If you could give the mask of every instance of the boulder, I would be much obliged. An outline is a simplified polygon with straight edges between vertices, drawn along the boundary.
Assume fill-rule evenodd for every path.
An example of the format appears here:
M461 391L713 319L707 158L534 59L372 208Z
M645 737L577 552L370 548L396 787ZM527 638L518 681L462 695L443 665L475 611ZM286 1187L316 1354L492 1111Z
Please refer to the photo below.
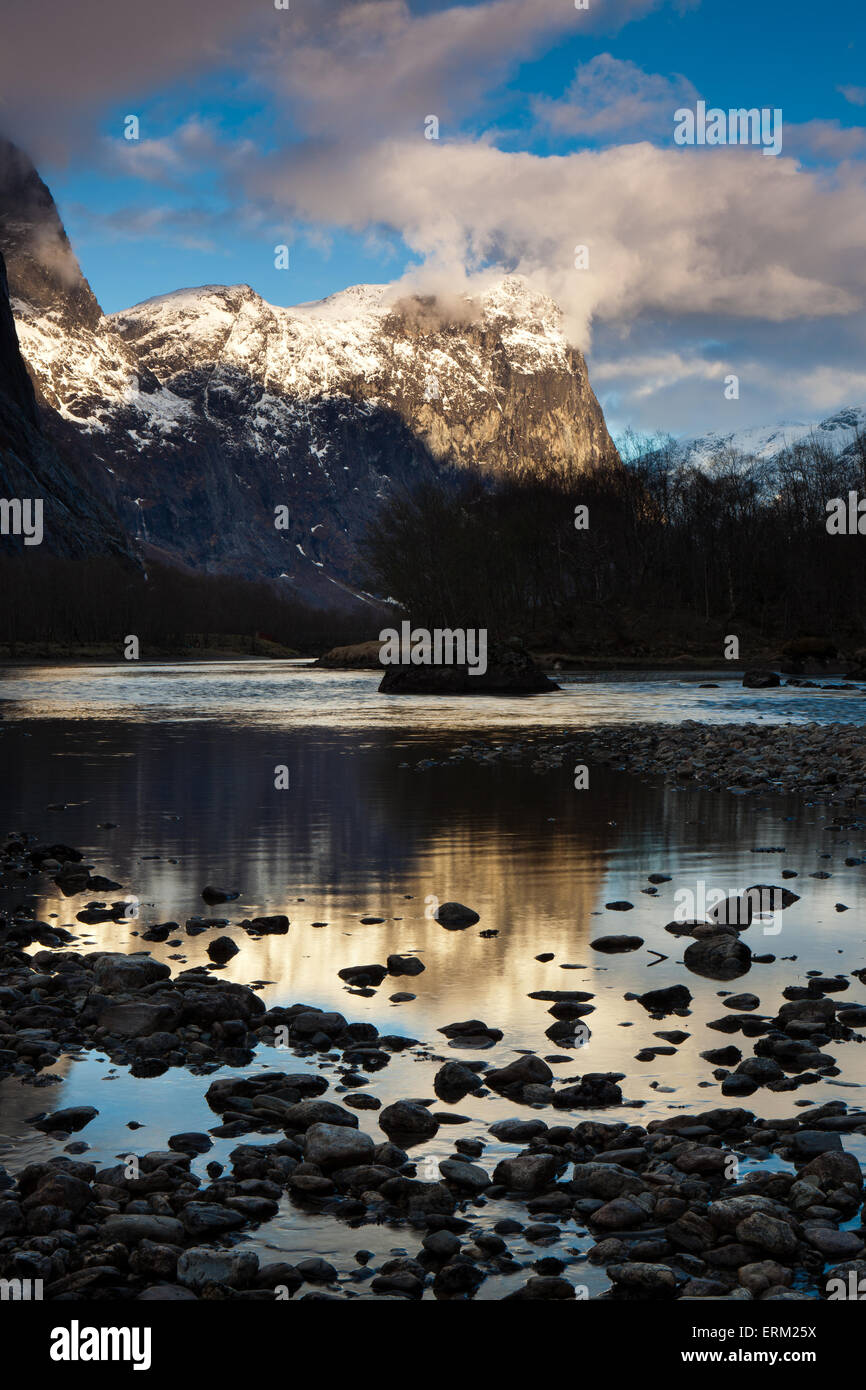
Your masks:
M460 930L475 924L480 920L480 915L472 909L457 902L447 902L439 905L434 914L435 920L442 926L452 930Z
M304 1159L324 1170L346 1168L371 1162L375 1145L372 1138L362 1131L339 1124L315 1123L306 1130L304 1141Z
M387 956L387 969L389 974L396 976L417 976L425 970L425 964L416 957L394 954Z
M780 686L781 682L778 674L773 671L754 668L744 672L742 685L746 688L771 688Z
M433 1137L439 1128L439 1122L425 1106L409 1101L398 1101L384 1108L379 1115L379 1125L389 1137L396 1135L406 1139L418 1140Z
M203 1247L193 1247L181 1253L177 1265L177 1277L181 1284L196 1289L212 1284L226 1285L231 1288L246 1288L253 1282L258 1272L259 1264L258 1256L254 1252L239 1249L227 1250L216 1250Z
M544 1153L534 1154L524 1153L511 1158L501 1160L494 1169L493 1179L494 1183L504 1185L509 1191L532 1192L548 1187L555 1179L557 1163L553 1155Z
M378 689L381 693L419 695L484 695L489 694L526 695L556 691L561 688L539 668L531 656L516 643L488 643L486 670L474 672L468 665L449 664L387 665Z
M642 937L626 935L610 935L601 937L590 942L591 948L605 954L613 954L630 952L638 949L645 943Z
M639 1003L650 1012L664 1014L688 1008L692 1000L691 992L683 985L675 985L648 991L637 997Z
M751 952L748 946L737 937L724 932L694 941L685 950L683 960L687 968L695 974L717 980L729 980L747 973L751 966Z

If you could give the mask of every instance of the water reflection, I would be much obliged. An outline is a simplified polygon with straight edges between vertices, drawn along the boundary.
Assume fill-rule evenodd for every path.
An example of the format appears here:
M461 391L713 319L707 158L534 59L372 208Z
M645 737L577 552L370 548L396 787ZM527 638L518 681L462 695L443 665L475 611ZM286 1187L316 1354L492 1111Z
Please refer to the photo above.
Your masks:
M624 1072L623 1091L644 1108L620 1113L645 1121L674 1107L718 1104L719 1088L700 1053L726 1040L706 1025L724 1012L724 991L758 993L761 1013L776 1013L785 987L812 970L849 972L866 964L864 868L843 861L865 854L862 831L830 832L831 814L787 800L675 790L592 767L589 791L575 792L570 766L536 775L521 761L414 769L419 758L440 758L456 741L436 721L347 732L319 720L242 719L233 703L216 718L168 718L114 718L92 691L105 677L76 672L73 683L89 717L57 717L51 702L3 725L3 824L76 846L105 874L141 900L137 918L87 927L75 915L94 894L66 898L43 880L33 903L40 918L67 925L81 937L76 949L141 950L140 931L155 922L177 921L180 945L147 943L153 954L177 967L207 962L208 935L189 937L183 923L195 914L228 918L241 950L225 971L240 982L263 981L268 1003L307 1001L421 1040L433 1055L404 1052L372 1078L368 1089L385 1103L398 1097L431 1095L437 1059L462 1057L437 1030L446 1023L475 1016L504 1031L503 1042L484 1058L503 1064L521 1047L557 1058L560 1080L586 1070ZM38 1110L93 1103L101 1113L84 1135L96 1159L163 1146L169 1134L216 1123L203 1098L207 1080L176 1069L157 1079L135 1079L92 1054L61 1062L55 1087L0 1084L0 1161L15 1168L58 1145L25 1123ZM682 943L667 932L678 888L699 883L733 890L778 881L782 867L799 871L790 884L802 898L784 913L781 935L763 938L759 924L746 933L752 949L778 957L728 986L690 974L682 965ZM253 1238L255 1248L325 1254L355 1236L285 1203L281 1215ZM539 989L584 989L595 994L588 1047L564 1051L547 1039L548 1005L527 996ZM427 969L419 977L386 980L371 998L346 991L338 970L417 950ZM467 1097L456 1107L468 1122L441 1130L423 1152L444 1157L456 1136L489 1138L488 1125L514 1111L509 1101ZM833 1043L842 1076L811 1087L797 1097L856 1101L866 1080L866 1049ZM694 999L689 1018L655 1022L626 993L686 983ZM446 932L424 912L430 898L465 901L482 915L477 927ZM634 1056L659 1030L674 1027L691 1034L675 1055L642 1064ZM236 925L245 917L278 911L290 916L289 934L252 940ZM597 935L625 931L646 943L628 956L600 956L589 944ZM749 1102L767 1116L794 1114L795 1096L762 1091ZM239 901L209 910L199 895L206 882L241 891ZM254 1066L299 1067L293 1055L263 1049ZM394 1245L394 1232L365 1230L362 1244L382 1253ZM188 674L155 676L182 701ZM225 1157L237 1141L221 1141L194 1166ZM654 896L644 894L649 872L671 875ZM27 883L5 893L2 908L28 897ZM289 767L289 790L275 789L275 766ZM866 990L854 980L844 998L862 1001ZM604 905L623 898L635 905L625 914ZM363 1112L360 1123L379 1137L374 1115ZM753 852L767 845L786 846L784 855ZM417 996L397 1005L388 997L400 990ZM491 1143L485 1163L504 1150Z

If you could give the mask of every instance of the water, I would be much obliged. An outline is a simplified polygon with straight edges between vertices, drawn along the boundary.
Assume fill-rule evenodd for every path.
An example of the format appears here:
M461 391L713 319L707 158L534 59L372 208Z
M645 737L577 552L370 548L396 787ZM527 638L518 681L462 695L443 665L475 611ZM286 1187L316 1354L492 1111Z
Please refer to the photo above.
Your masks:
M138 899L137 915L121 925L81 926L74 915L93 895L66 899L47 882L35 902L37 916L78 932L78 949L139 950L138 932L154 922L181 922L180 945L148 943L150 951L176 968L206 962L208 935L187 938L181 924L194 913L230 919L284 911L292 921L288 935L254 941L230 925L241 950L224 972L242 983L259 982L266 1003L324 1005L424 1044L397 1056L365 1088L383 1101L432 1094L432 1077L442 1060L480 1056L501 1066L527 1047L550 1059L560 1081L586 1070L624 1072L623 1092L642 1109L598 1112L595 1118L646 1121L675 1109L719 1104L720 1092L701 1050L744 1041L706 1028L724 1012L723 994L748 990L761 997L760 1013L775 1014L785 985L804 982L808 970L849 973L866 965L866 867L845 867L844 857L866 857L866 832L830 830L831 813L795 800L676 790L599 767L591 770L590 790L576 792L570 766L536 774L524 757L487 764L464 760L418 772L418 761L441 758L473 736L497 742L530 729L663 719L864 721L863 691L744 691L730 683L708 691L682 679L583 682L535 699L416 700L376 695L376 673L322 673L296 663L249 662L208 666L17 668L4 677L2 826L77 845L99 871L124 885L106 896ZM29 1115L71 1104L95 1104L101 1113L83 1134L96 1160L163 1147L170 1134L219 1123L202 1098L210 1080L175 1068L159 1079L136 1079L92 1052L59 1064L59 1084L43 1089L0 1082L0 1162L13 1169L61 1147L26 1124ZM745 934L753 950L778 957L727 985L692 976L681 963L684 944L665 931L683 887L739 889L778 881L782 867L800 874L787 883L802 899L783 913L781 934L765 936L759 923ZM329 1218L302 1212L285 1200L279 1216L251 1235L250 1245L272 1259L322 1253L345 1271L354 1249L418 1249L413 1233L371 1225L354 1232ZM830 1045L843 1075L788 1095L762 1090L745 1103L765 1116L796 1114L796 1100L864 1102L866 1050L853 1042ZM487 1168L511 1148L492 1142L487 1126L517 1109L500 1098L465 1098L453 1107L467 1122L445 1126L412 1156L444 1158L457 1137L482 1137ZM558 1048L545 1036L549 1005L526 997L538 989L585 989L595 994L588 1046L577 1051ZM386 980L371 998L347 991L337 973L343 966L383 961L391 952L417 952L427 967L421 976ZM691 1016L655 1022L625 993L685 982L694 996ZM465 1054L448 1046L438 1027L473 1016L504 1031L495 1051ZM457 899L476 908L482 920L466 932L447 932L429 917L432 902ZM674 1027L691 1034L674 1056L638 1063L634 1053ZM588 944L598 935L622 932L642 936L646 946L630 955L602 956ZM527 1255L581 1251L593 1242L572 1222L556 1245ZM569 1276L598 1293L606 1277L572 1252ZM199 896L206 882L241 891L239 901L208 910ZM253 1068L299 1069L294 1054L262 1048ZM526 1275L485 1282L480 1297L497 1297ZM230 1153L234 1141L218 1141L194 1168ZM640 892L655 871L672 875L653 897ZM375 1112L358 1112L361 1126L380 1139ZM853 979L844 999L863 1002L866 989ZM623 898L635 904L628 913L608 911L604 904ZM274 786L277 767L288 769L289 789ZM479 1219L497 1220L508 1208L499 1202ZM766 845L786 846L784 855L753 852ZM390 1002L397 990L416 995L409 1003Z
M316 725L335 728L402 727L416 731L566 726L570 728L647 720L673 723L689 717L713 724L765 719L769 722L863 722L866 717L866 689L834 680L826 688L803 689L785 686L769 690L743 689L740 676L727 671L692 673L649 679L646 674L620 673L561 678L562 690L528 699L475 696L470 699L379 695L377 672L316 670L308 660L283 661L257 660L207 663L123 663L100 666L6 667L0 683L0 710L6 719L59 717L87 721L97 718L148 722L205 718L275 728Z

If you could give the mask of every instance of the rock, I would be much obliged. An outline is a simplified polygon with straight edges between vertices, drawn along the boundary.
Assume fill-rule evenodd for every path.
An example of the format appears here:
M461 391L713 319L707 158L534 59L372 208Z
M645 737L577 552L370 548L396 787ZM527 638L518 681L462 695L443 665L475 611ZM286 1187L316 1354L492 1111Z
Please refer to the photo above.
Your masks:
M792 1277L791 1271L783 1266L773 1261L761 1261L744 1266L739 1270L738 1281L742 1287L746 1288L754 1297L758 1297L769 1289L790 1284Z
M170 978L171 972L169 965L154 960L145 953L125 955L117 953L100 953L94 958L93 977L102 992L110 994L118 992L136 992L156 981Z
M744 1060L737 1068L737 1074L746 1076L761 1085L768 1085L773 1082L781 1080L784 1075L782 1068L771 1058L755 1056Z
M754 668L744 672L742 685L746 688L771 688L780 686L781 682L779 675L772 671Z
M343 979L346 983L356 987L376 987L380 985L388 972L387 967L377 964L346 967L338 971L339 978Z
M438 1260L448 1260L459 1252L461 1245L461 1241L457 1235L447 1230L439 1230L428 1234L422 1241L423 1249Z
M672 1294L676 1288L676 1275L668 1266L637 1262L609 1266L606 1271L609 1278L621 1287L640 1292L650 1297L661 1297Z
M664 1014L688 1008L692 1000L691 992L684 985L676 985L652 990L636 997L645 1009L651 1012Z
M287 934L290 924L288 917L284 914L268 915L242 921L241 925L243 929L259 935L278 934Z
M553 1095L554 1107L563 1109L605 1107L622 1104L623 1098L618 1082L622 1078L621 1074L610 1073L604 1074L586 1073L575 1083L564 1087Z
M814 1158L800 1170L800 1178L815 1178L821 1188L831 1190L847 1184L851 1185L859 1193L862 1189L864 1180L862 1171L856 1155L850 1153L827 1151Z
M480 915L472 909L456 902L447 902L439 905L434 915L436 921L442 926L452 930L466 928L480 921Z
M192 1237L214 1237L228 1231L236 1229L245 1224L245 1219L241 1214L217 1203L207 1202L190 1202L181 1209L180 1218L186 1233Z
M546 1132L548 1126L541 1120L525 1120L517 1118L506 1118L491 1125L488 1131L503 1143L521 1143L526 1142Z
M167 1215L135 1214L110 1214L102 1224L101 1231L102 1238L109 1241L117 1241L125 1245L133 1245L144 1239L159 1244L177 1245L184 1242L184 1229L180 1221Z
M520 1088L532 1084L548 1085L553 1079L553 1073L548 1064L533 1054L526 1054L515 1059L503 1068L488 1070L484 1076L485 1083L497 1091L507 1091L514 1087Z
M533 1276L520 1288L505 1296L505 1301L539 1301L572 1300L576 1299L576 1292L574 1286L566 1279L558 1277Z
M843 1147L841 1138L839 1134L805 1129L797 1132L791 1136L791 1149L797 1159L813 1159L818 1155L833 1152L841 1152Z
M549 1154L524 1154L501 1160L494 1170L493 1179L494 1183L504 1185L508 1191L533 1192L547 1187L555 1178L557 1164L554 1156Z
M172 933L180 930L179 923L164 923L162 924L154 924L149 928L141 933L141 939L146 941L165 942Z
M183 1132L172 1136L167 1140L169 1149L192 1157L209 1151L214 1143L208 1134L201 1132Z
M832 1024L835 1018L835 1007L832 1000L824 998L793 1000L781 1006L775 1021L782 1030L787 1030L791 1023Z
M711 1049L700 1054L701 1058L716 1066L728 1067L737 1065L742 1058L742 1052L734 1045L722 1048Z
M771 912L785 909L800 900L797 894L786 888L769 884L757 884L749 887L746 891L752 898L757 910L764 912Z
M410 1138L414 1141L431 1137L436 1134L440 1124L426 1107L410 1101L399 1101L384 1108L379 1115L379 1125L389 1137L396 1135L402 1138Z
M478 1075L460 1062L446 1062L436 1074L433 1083L435 1094L446 1103L462 1099L466 1094L482 1089L482 1083Z
M215 1250L204 1247L194 1247L182 1253L177 1262L177 1277L181 1284L194 1288L202 1288L208 1284L218 1284L236 1288L246 1288L255 1280L259 1267L259 1257L253 1252L240 1249L226 1250Z
M491 1181L484 1169L477 1165L461 1159L446 1159L439 1162L439 1170L448 1182L472 1192L480 1192L490 1185Z
M310 1010L294 1015L290 1024L292 1035L302 1039L315 1037L320 1034L332 1039L340 1037L346 1031L347 1025L346 1020L340 1013L317 1010Z
M634 904L626 900L616 900L605 904L606 910L617 911L626 911L633 910Z
M306 1129L304 1144L304 1159L324 1170L343 1168L371 1162L375 1145L372 1138L364 1132L341 1125L318 1123Z
M709 922L725 926L733 926L738 929L743 929L751 924L753 917L753 900L749 894L729 896L706 911Z
M208 905L213 905L225 902L233 901L240 897L240 891L227 890L208 885L201 891L201 896Z
M170 1027L177 1022L179 1010L167 1005L136 1002L113 1005L101 1013L98 1020L99 1026L111 1033L130 1038L146 1037Z
M394 694L439 695L495 694L526 695L556 691L560 687L542 672L531 656L516 643L488 643L485 671L474 673L466 664L388 665L378 688L381 693Z
M88 1106L77 1106L56 1111L33 1123L35 1128L48 1132L62 1131L69 1132L77 1132L86 1126L100 1113L98 1109Z
M597 938L590 942L590 947L602 953L609 954L624 953L639 949L645 943L641 937L625 935L611 935Z
M216 963L224 963L239 953L239 949L235 942L227 935L213 939L207 946L207 953L210 959Z
M760 1004L760 1000L756 995L747 993L743 993L736 995L732 995L724 1000L724 1004L727 1008L740 1011L750 1011L756 1009Z
M334 1102L314 1099L301 1101L288 1106L282 1117L287 1129L306 1131L317 1123L332 1126L336 1125L352 1128L358 1128L358 1118L349 1110Z
M447 1298L465 1296L471 1297L486 1277L483 1271L468 1262L457 1260L443 1266L437 1273L433 1282L433 1290L437 1298L443 1297Z
M605 1231L634 1230L647 1223L648 1215L646 1209L630 1197L616 1197L595 1211L590 1218L591 1227Z
M449 1046L460 1049L485 1049L491 1047L503 1037L501 1030L490 1027L480 1020L473 1019L453 1023L442 1027L437 1030L450 1039Z
M864 1242L856 1232L839 1230L833 1227L807 1222L804 1226L804 1236L807 1243L827 1260L839 1260L858 1257L864 1250Z
M751 953L749 947L736 937L723 933L695 941L684 952L683 962L690 971L706 978L728 980L747 973L751 966Z
M415 956L404 956L397 954L387 956L387 969L389 974L396 976L417 976L425 970L425 964Z
M296 1267L297 1271L306 1282L315 1283L331 1283L336 1280L337 1272L334 1266L324 1259L319 1257L314 1257L299 1262Z
M723 1095L730 1096L746 1097L758 1090L758 1082L747 1075L736 1073L722 1080L721 1090Z
M797 1237L793 1229L786 1222L764 1212L754 1211L751 1215L747 1216L736 1225L736 1238L744 1244L754 1246L784 1263L792 1260L797 1250Z
M377 640L356 643L334 647L320 656L312 665L327 669L381 670L380 652L382 644Z

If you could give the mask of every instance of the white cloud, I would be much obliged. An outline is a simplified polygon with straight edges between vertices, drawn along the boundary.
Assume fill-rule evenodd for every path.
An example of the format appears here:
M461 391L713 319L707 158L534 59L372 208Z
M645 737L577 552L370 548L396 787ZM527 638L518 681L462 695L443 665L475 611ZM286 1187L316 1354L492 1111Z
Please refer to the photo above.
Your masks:
M589 137L666 135L672 140L675 110L680 106L693 104L699 95L690 81L679 75L671 77L646 72L635 64L604 53L596 56L579 68L563 99L539 98L532 104L537 118L555 134Z
M767 160L751 149L673 150L644 143L550 158L503 151L481 141L439 145L416 138L348 150L341 144L294 156L289 152L248 171L247 187L253 199L272 201L300 219L359 229L377 223L397 230L432 273L457 285L488 266L524 273L563 305L572 337L585 346L593 318L631 320L650 311L678 315L708 312L774 321L852 314L863 308L866 280L862 249L866 231L866 185L862 169L853 166L834 184L784 158ZM590 269L574 270L574 247L589 246Z

